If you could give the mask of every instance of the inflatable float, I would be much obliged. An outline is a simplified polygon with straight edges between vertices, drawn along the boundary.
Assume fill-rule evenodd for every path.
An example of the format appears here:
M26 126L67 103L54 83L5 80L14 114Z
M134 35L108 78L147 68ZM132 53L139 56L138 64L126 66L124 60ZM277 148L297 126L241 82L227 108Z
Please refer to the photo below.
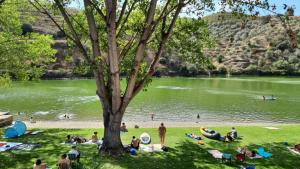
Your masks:
M147 133L142 133L140 137L141 143L144 144L150 144L151 140L151 138L149 134Z
M200 127L200 133L201 131L202 135L210 139L216 140L220 140L221 135L219 135L221 134L213 130L202 127L201 129Z

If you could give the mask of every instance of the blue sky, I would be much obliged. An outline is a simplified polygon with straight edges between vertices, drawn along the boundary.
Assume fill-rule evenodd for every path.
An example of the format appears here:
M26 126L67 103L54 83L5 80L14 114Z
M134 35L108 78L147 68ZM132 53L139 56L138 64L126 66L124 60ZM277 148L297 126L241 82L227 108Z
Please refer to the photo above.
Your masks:
M294 6L295 8L295 14L296 16L300 16L300 0L269 0L269 2L271 5L274 4L278 7L276 11L279 13L284 13L283 6L283 4L287 4L289 6ZM76 0L70 5L73 7L78 8L82 7L82 3L79 3L83 1L81 0ZM261 13L261 15L268 15L269 13L265 11L262 10Z
M294 5L296 9L295 10L295 14L296 16L300 16L300 0L269 0L270 5L271 4L274 4L279 5L278 9L276 10L280 13L284 13L283 7L282 4L288 4L286 5L290 6Z

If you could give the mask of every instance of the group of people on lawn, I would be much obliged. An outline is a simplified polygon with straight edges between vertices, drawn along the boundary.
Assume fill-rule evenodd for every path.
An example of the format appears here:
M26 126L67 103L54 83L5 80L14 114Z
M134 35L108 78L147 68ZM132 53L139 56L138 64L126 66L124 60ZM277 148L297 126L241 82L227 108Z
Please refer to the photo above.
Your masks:
M66 154L62 154L59 160L57 166L58 164L59 169L69 169L71 164L70 159L71 158L76 160L79 161L80 157L80 152L76 147L74 144L71 149L68 153L68 155ZM78 144L87 142L87 139L78 136L74 136L68 135L66 137L65 143L67 144L80 143ZM164 145L166 132L166 128L162 122L158 129L159 136L160 138L160 142L163 148ZM33 167L33 169L47 169L47 164L42 162L41 159L37 159ZM97 147L100 148L103 142L103 137L102 140L98 140L97 132L94 132L90 140L93 143L97 144ZM139 149L140 140L134 136L133 135L132 140L130 146L132 148ZM128 132L128 131L124 122L120 127L120 131L123 132Z

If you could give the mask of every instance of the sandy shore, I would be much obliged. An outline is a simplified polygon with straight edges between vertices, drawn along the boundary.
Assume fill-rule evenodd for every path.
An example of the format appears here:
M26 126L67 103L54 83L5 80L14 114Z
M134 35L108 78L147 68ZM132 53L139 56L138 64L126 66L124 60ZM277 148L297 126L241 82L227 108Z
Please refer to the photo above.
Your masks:
M25 121L26 124L28 128L103 128L103 122L101 121L38 121L35 123L30 123L29 121ZM179 127L177 128L197 127L206 126L204 127L219 126L266 126L287 125L293 125L293 124L289 124L269 123L246 123L218 122L181 122L167 121L163 123L165 124L165 126L174 128ZM145 122L126 122L126 126L129 128L134 128L135 125L137 125L141 128L156 128L160 125L161 121L147 121ZM298 124L294 124L295 125L300 125Z

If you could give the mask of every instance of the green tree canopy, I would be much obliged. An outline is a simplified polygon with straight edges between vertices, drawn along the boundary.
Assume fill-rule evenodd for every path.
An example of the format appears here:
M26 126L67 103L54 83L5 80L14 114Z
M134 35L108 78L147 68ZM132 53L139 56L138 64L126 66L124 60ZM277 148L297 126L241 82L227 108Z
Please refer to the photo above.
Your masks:
M54 60L54 56L55 52L51 47L52 41L52 37L48 35L43 35L35 33L26 33L26 34L22 31L22 27L23 23L30 23L35 19L30 15L20 11L22 11L27 8L30 8L30 4L24 0L6 0L1 3L0 8L0 76L0 86L4 86L8 84L9 77L21 80L37 79L41 76L45 69L45 65L50 62Z

